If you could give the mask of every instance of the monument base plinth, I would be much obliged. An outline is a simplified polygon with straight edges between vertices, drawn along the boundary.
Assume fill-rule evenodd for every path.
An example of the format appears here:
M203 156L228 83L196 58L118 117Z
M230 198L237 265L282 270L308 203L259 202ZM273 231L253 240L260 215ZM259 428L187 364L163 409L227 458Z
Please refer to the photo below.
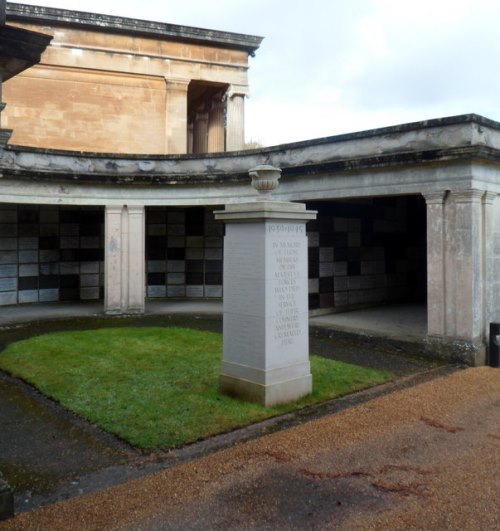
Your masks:
M258 403L266 407L270 407L282 403L291 402L309 394L312 392L312 375L310 374L288 380L265 385L241 378L221 374L219 378L219 388L220 392L229 396L251 402Z

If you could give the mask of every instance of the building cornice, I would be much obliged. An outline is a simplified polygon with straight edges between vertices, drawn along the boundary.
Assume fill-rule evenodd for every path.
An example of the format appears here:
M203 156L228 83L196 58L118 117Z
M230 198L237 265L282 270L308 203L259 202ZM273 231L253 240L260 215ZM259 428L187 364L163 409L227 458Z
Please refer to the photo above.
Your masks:
M210 155L131 157L114 157L97 154L89 157L85 154L52 153L48 150L36 150L7 146L0 164L1 176L23 180L53 182L78 182L82 184L116 184L133 186L150 185L185 185L234 183L248 181L248 167L269 162L269 158L263 154L243 152L227 154L219 158ZM484 146L467 146L444 149L398 153L333 160L324 160L313 163L293 163L278 154L272 158L273 164L282 168L283 179L308 176L345 174L368 171L379 171L400 167L410 168L418 166L478 163L500 165L500 150Z
M2 76L2 80L6 81L11 78L40 61L41 55L51 41L52 36L7 25L1 26L0 41L0 71Z
M118 33L196 43L220 47L242 50L253 56L263 40L263 37L165 23L100 14L13 3L7 3L6 13L8 22L41 23L65 26L70 25L81 28Z

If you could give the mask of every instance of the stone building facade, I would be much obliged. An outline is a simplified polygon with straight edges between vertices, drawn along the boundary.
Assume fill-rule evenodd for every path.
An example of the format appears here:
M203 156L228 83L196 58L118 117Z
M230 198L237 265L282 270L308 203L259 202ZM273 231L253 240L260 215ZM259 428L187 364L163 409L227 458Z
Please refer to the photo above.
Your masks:
M244 142L244 100L248 92L248 56L254 54L263 39L259 37L137 20L19 4L7 4L7 17L11 26L52 35L53 39L38 64L5 84L4 101L8 104L3 117L5 127L13 129L11 143L27 146L97 152L167 154L178 153L203 153L242 149Z
M194 299L222 297L223 225L214 221L213 212L231 203L251 200L257 194L250 186L248 170L265 163L282 169L281 183L275 194L276 200L305 202L307 209L318 211L317 219L307 224L309 252L309 310L330 313L403 300L427 304L429 346L445 356L475 364L486 362L489 323L500 319L500 124L476 115L463 115L253 150L228 153L150 155L64 151L6 143L8 132L3 131L0 159L0 305L69 300L103 300L103 311L114 313L143 312L148 298ZM10 102L12 117L18 104Z

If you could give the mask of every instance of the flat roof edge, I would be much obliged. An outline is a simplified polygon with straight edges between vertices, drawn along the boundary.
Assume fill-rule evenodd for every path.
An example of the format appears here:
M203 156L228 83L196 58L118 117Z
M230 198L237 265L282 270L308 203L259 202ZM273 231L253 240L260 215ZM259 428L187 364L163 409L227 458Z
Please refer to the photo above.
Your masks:
M258 49L264 37L187 26L122 17L110 15L92 13L55 8L13 3L7 3L6 8L7 21L38 21L50 22L58 24L74 24L82 27L151 36L203 43L245 50L251 55Z
M311 146L316 146L387 135L392 135L409 131L430 129L436 127L450 126L463 124L474 123L500 131L500 122L495 121L477 114L466 114L432 119L348 133L325 137L314 138L296 142L280 144L253 149L205 154L150 154L97 152L65 150L8 144L6 148L13 151L28 152L50 155L57 155L96 158L105 158L131 160L186 160L210 157L215 159L224 158L235 158L243 155L268 154Z
M500 122L490 119L474 113L465 114L406 123L359 131L329 136L282 144L273 145L257 149L260 151L275 151L279 149L292 149L298 147L304 147L308 145L316 145L360 139L392 134L402 133L415 130L471 123L475 123L481 125L500 131Z

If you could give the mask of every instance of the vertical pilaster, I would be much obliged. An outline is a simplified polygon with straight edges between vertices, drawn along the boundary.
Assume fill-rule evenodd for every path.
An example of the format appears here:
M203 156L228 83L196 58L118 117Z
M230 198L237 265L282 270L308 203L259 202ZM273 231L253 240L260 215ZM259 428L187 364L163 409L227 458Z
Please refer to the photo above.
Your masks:
M143 206L107 206L105 213L105 312L110 314L133 313L142 313L145 308L145 254L144 250L145 232L145 218Z
M208 153L219 152L223 152L225 147L225 103L221 101L213 101L209 112L208 131Z
M199 112L195 114L194 122L193 137L193 153L207 153L208 127L208 112Z
M489 321L495 310L497 298L493 288L496 262L494 257L496 212L494 204L495 194L486 194L483 190L471 189L423 194L427 203L427 242L428 312L428 336L461 344L457 352L468 363L478 365L484 363L485 345Z
M455 319L453 332L457 337L471 339L479 338L483 334L484 316L483 240L482 209L482 200L484 192L480 190L466 190L451 192L451 200L454 205L454 215L455 227L454 234L447 235L447 241L451 242L454 248L454 266L448 273L453 276L455 296L454 313Z
M123 273L122 266L122 206L107 206L105 210L105 310L106 313L121 313L122 309L122 277Z
M185 79L176 79L166 78L166 98L165 121L165 154L181 154L186 153L188 143L187 134L187 99L189 80Z
M444 229L444 204L445 192L442 191L433 193L424 194L427 206L427 297L428 331L428 335L444 336L446 331L445 322L445 306L446 302L445 283L445 278Z
M496 274L495 268L496 264L499 260L500 248L498 235L496 231L498 210L497 193L488 192L483 195L483 211L484 237L483 241L484 269L484 279L485 317L483 325L484 335L487 338L489 334L489 322L498 322L499 315L498 310L498 306L500 291L500 280Z
M129 206L128 211L128 296L127 311L135 313L142 313L145 309L145 210L143 206Z
M244 101L246 94L245 92L237 92L234 88L230 88L227 95L227 115L226 138L226 151L234 151L243 149L245 140L244 135Z
M6 105L2 100L3 89L2 88L3 78L2 80L2 75L0 72L0 129L1 127L1 114L4 109Z

